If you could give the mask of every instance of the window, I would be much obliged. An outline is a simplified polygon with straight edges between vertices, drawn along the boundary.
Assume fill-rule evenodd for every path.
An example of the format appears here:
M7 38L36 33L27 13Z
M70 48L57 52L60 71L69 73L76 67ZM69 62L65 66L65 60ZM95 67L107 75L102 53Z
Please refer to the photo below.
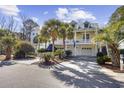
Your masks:
M86 40L90 40L90 34L86 34ZM85 38L85 34L83 34L83 38L82 38L84 42Z
M86 39L89 40L90 38L89 34L86 34Z

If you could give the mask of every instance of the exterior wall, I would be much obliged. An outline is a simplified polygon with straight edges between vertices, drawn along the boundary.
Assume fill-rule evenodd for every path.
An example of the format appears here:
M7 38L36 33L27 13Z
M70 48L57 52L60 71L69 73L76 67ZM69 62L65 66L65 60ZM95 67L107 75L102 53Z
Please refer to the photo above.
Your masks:
M121 43L119 47L120 49L124 49L124 41L122 42Z
M95 45L87 45L81 44L83 45L76 45L76 53L75 50L74 46L67 46L67 49L72 51L72 54L75 55L75 54L79 56L81 55L88 56L96 56L96 54Z
M34 43L33 41L35 37L39 34L40 30L39 26L38 28L37 26L36 29L35 27L33 31L31 31L30 40L31 40L31 44L35 44Z
M83 55L92 56L96 56L97 51L96 44L97 43L93 43L92 40L93 36L95 36L96 32L97 31L90 30L92 31L81 30L83 31L76 31L76 50L75 52L74 44L74 40L66 40L66 49L68 50L72 50L73 55ZM62 39L56 39L58 40L54 43L57 45L63 45L63 43ZM86 34L89 34L89 39L87 39L85 38Z
M36 37L38 35L38 31L32 31L31 34L30 40L31 38L31 44L35 44L33 42L35 36Z
M76 35L76 40L83 43L93 43L91 42L94 35L95 35L95 31L89 31L91 32L87 31L86 34L89 34L89 40L85 40L85 32L83 31L81 32L77 32Z

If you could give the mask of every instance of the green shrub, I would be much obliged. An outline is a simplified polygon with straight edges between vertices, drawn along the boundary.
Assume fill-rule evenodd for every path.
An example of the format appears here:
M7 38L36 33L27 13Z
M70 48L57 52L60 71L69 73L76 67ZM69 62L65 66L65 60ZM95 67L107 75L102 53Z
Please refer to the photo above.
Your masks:
M37 52L40 53L46 52L47 51L43 48L39 49L38 48Z
M111 62L111 58L105 55L106 56L103 56L105 62Z
M101 64L105 64L104 57L97 57L97 63L103 65Z
M102 52L98 52L97 55L97 57L101 57L104 56Z
M34 54L35 52L35 51L34 47L30 44L26 42L21 42L17 44L15 48L15 52L16 51L14 55L14 58L24 58L28 55ZM24 55L24 56L23 57L23 55Z
M14 57L16 59L25 58L25 52L20 50L19 50L15 52Z
M59 57L59 59L62 59L64 56L64 51L59 49L60 50L56 50L54 53L54 55Z
M56 50L54 53L55 56L61 55L65 52L62 50Z
M72 51L70 50L66 50L65 53L67 57L72 56Z
M51 57L51 55L49 54L44 54L43 59L44 57L45 62L49 62Z
M111 62L111 58L105 55L106 56L103 56L97 57L97 63L103 65L101 64L105 64L105 62Z
M50 59L52 58L51 53L45 53L43 56L44 61L43 64L46 65L51 65L51 63Z

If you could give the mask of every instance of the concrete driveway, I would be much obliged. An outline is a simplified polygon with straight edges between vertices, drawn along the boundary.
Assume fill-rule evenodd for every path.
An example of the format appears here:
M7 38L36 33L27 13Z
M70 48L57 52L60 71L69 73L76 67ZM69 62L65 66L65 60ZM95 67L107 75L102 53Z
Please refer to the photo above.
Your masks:
M116 88L123 87L124 83L121 81L114 79L114 77L110 75L104 74L104 71L101 70L104 68L102 68L96 64L96 58L94 57L80 56L82 57L74 57L70 59L69 60L69 61L50 67L48 67L44 66L40 67L36 64L30 65L32 64L18 64L2 65L0 68L0 87L16 87L27 88L25 87L32 88L38 87L45 88L43 87L52 88L73 88L71 87L78 88L97 88L95 87L104 88ZM122 74L124 73L119 73ZM123 75L122 77L124 77Z

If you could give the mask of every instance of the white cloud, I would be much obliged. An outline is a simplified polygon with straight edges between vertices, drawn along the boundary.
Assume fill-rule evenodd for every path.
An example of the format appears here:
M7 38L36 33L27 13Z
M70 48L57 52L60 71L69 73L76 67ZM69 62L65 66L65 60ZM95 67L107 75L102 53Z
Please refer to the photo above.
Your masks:
M70 9L64 8L58 8L57 12L56 10L56 14L58 18L58 19L62 20L66 22L71 22L69 21L75 20L75 21L83 19L84 20L88 19L95 20L96 19L94 15L93 17L93 14L89 12L82 10L84 9L74 8L68 8Z
M44 15L47 15L48 13L48 11L43 12Z
M13 17L16 21L21 22L22 20L18 17Z
M58 18L63 20L66 19L69 13L68 14L68 9L64 8L58 8L58 11L57 9L56 14Z
M0 5L0 12L6 15L11 16L18 16L18 14L20 11L16 5Z
M36 17L32 17L32 20L36 22L38 21L38 18Z

